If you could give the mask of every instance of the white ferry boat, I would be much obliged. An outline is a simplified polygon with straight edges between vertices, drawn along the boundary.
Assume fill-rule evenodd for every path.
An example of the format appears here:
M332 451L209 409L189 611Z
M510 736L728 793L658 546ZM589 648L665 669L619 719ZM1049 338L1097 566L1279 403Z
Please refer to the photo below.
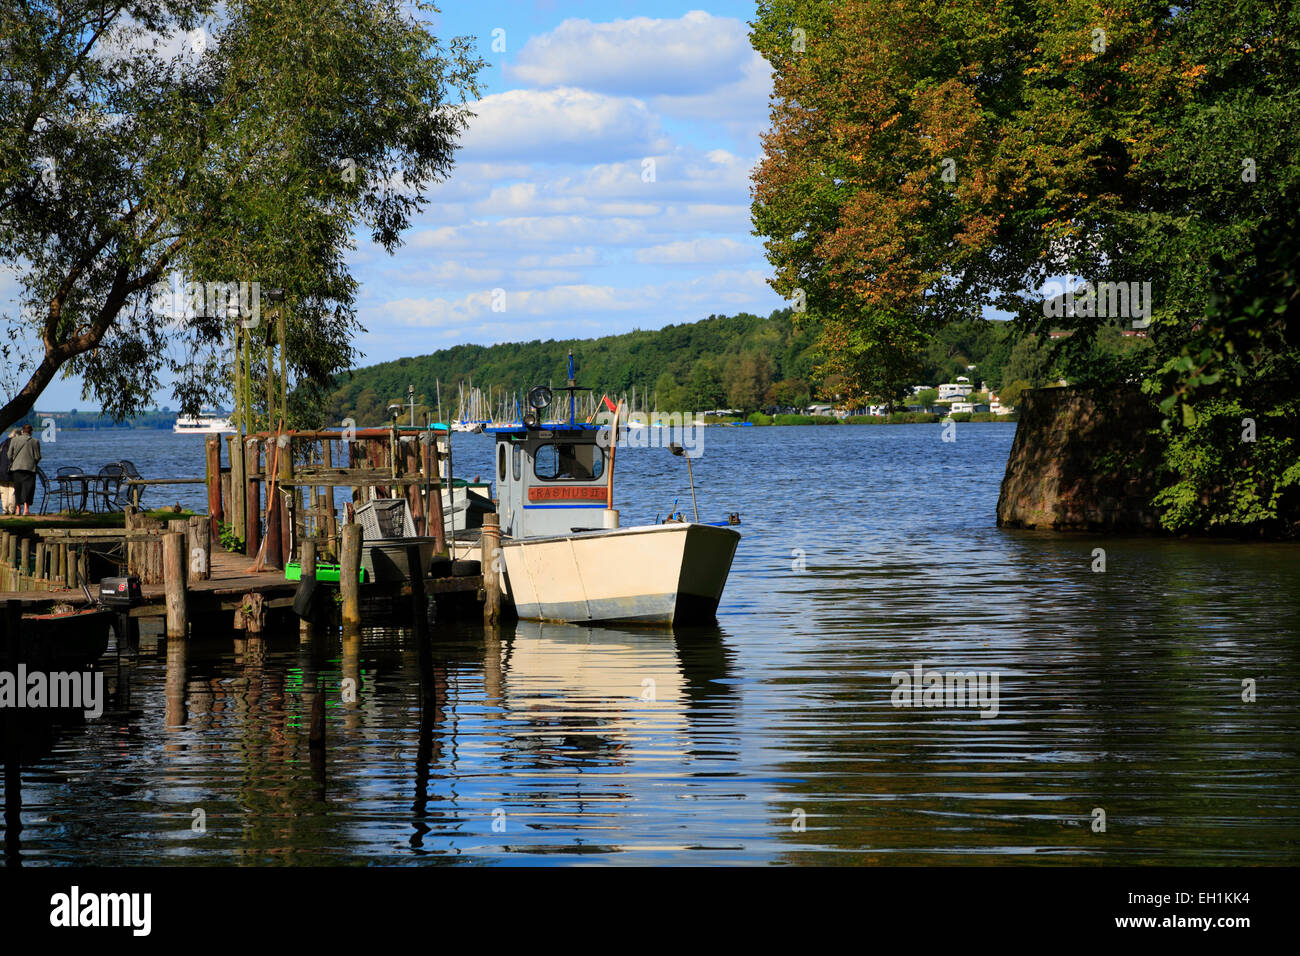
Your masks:
M232 433L237 430L229 419L218 417L182 417L177 418L173 430L176 434L207 434Z

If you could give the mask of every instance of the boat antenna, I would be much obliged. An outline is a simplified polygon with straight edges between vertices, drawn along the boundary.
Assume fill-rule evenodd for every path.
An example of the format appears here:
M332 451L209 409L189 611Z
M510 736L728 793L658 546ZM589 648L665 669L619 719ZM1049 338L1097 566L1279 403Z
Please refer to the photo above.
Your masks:
M569 424L575 424L575 398L574 394L575 384L575 379L574 360L571 348L568 352L568 359L567 363L568 377L567 385L569 392L570 419Z
M699 517L698 508L693 481L693 470L691 464L691 456L687 454L683 446L677 443L670 443L669 450L674 456L685 457L688 465L688 473L692 498L693 507L695 518L695 522L699 524Z

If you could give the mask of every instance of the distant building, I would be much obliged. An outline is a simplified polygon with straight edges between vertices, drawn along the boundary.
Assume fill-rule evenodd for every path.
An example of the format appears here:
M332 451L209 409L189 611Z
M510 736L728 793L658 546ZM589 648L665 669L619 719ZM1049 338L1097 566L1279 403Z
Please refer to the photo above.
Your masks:
M940 401L946 401L963 398L971 394L973 388L969 381L963 376L953 383L943 383L938 386L938 397Z

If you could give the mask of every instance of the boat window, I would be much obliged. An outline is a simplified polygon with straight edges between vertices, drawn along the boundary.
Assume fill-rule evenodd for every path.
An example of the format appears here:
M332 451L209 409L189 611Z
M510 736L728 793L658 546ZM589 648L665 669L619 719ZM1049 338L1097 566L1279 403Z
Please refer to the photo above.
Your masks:
M522 451L520 446L516 444L512 446L513 454L513 479L518 482L521 478L521 469Z
M552 443L540 446L534 457L534 469L536 477L546 480L593 480L603 475L604 451L594 443Z
M503 443L498 446L498 476L500 481L504 481L506 477L506 449Z

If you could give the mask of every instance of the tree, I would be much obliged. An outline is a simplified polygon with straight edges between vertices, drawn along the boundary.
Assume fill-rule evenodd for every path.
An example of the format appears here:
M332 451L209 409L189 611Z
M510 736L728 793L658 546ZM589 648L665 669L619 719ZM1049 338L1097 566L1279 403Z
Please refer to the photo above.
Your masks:
M1030 387L1041 387L1049 383L1053 378L1054 359L1051 344L1034 335L1029 335L1022 338L1012 349L1002 373L1004 382L1022 380L1028 382Z
M726 394L721 379L721 375L715 360L708 358L701 358L694 364L686 388L688 402L693 410L700 411L718 408L726 401Z
M801 408L808 405L811 397L811 390L808 383L795 379L785 379L773 384L765 394L765 400L772 405L780 407L788 407Z
M19 264L21 314L8 317L10 337L4 358L21 362L24 343L37 343L23 383L0 409L0 429L25 414L57 373L80 372L90 392L118 419L145 407L165 371L174 376L182 411L193 413L231 386L226 364L240 328L269 364L268 338L278 338L308 394L353 362L355 284L343 258L356 229L367 229L375 242L392 252L432 182L448 177L481 64L465 37L441 45L417 18L434 9L420 4L408 15L399 0L229 0L220 6L206 0L54 0L0 11L0 255ZM285 293L272 329L259 290L272 288ZM175 272L190 284L167 295L159 285ZM156 40L182 41L172 55Z
M764 393L773 380L772 363L766 352L754 350L732 357L728 362L724 373L723 382L730 407L747 411L757 408Z

